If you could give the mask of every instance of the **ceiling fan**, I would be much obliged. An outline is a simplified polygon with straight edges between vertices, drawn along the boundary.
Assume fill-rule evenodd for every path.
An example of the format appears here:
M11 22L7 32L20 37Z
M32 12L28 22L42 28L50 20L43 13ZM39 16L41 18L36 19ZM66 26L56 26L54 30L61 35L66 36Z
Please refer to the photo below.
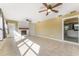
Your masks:
M63 4L62 3L58 3L52 6L51 4L43 3L42 4L47 8L38 12L40 13L46 11L47 11L46 16L52 11L53 12L58 13L58 10L55 10L54 8L59 6Z

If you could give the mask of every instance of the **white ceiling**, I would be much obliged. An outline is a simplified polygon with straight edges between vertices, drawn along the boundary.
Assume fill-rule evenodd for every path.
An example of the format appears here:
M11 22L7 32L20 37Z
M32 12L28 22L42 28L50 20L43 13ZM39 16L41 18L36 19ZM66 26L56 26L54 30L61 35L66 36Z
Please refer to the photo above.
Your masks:
M37 12L42 9L39 8L43 6L44 7L41 3L0 3L0 8L2 8L4 13L5 17L9 19L20 21L22 20L22 21L28 18L34 22L40 21L43 20L50 18L52 18L58 15L62 15L74 10L75 10L79 11L79 4L77 3L65 3L62 5L56 8L57 9L59 10L59 13L57 13L51 12L48 16L44 15L46 14L46 12L40 13Z

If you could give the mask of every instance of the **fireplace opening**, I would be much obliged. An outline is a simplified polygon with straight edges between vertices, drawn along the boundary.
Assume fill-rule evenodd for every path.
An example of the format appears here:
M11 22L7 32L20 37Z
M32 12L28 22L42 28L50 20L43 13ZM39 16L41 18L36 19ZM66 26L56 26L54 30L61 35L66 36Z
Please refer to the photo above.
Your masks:
M21 35L27 35L27 31L26 30L22 30L21 33Z

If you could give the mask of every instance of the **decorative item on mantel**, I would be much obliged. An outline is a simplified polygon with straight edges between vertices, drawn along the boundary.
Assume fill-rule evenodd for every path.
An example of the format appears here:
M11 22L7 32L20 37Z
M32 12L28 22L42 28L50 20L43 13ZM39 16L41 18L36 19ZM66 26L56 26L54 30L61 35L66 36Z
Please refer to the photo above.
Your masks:
M31 22L31 20L27 19L26 20L26 21Z

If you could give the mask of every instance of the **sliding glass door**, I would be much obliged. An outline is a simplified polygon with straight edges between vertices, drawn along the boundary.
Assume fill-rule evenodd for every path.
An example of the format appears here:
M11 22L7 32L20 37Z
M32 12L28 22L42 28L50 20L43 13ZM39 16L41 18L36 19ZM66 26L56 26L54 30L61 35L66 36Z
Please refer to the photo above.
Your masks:
M79 35L78 37L79 28L78 17L75 17L71 18L65 19L64 24L64 40L74 42L79 43Z

